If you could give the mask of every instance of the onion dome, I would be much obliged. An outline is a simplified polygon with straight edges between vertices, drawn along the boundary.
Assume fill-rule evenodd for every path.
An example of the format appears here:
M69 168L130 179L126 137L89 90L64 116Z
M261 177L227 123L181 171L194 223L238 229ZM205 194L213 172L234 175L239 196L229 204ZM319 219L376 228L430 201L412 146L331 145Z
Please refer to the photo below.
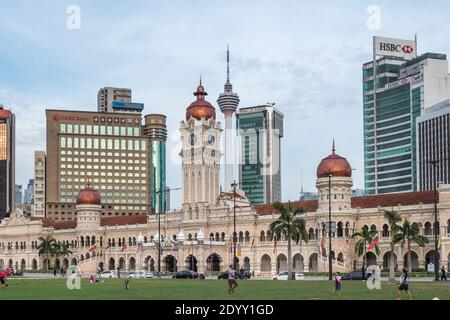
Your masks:
M185 239L185 237L183 232L180 228L180 231L178 235L177 236L177 240L180 241L184 241Z
M188 120L192 117L200 121L202 118L208 119L212 118L216 119L216 114L215 109L209 102L205 100L206 93L200 79L200 83L197 88L196 92L192 93L197 97L197 100L191 103L186 111L186 120Z
M76 201L77 205L100 205L101 203L101 198L99 193L95 190L91 188L89 184L88 185L88 186L80 191L77 197Z
M335 153L335 146L333 140L332 154L322 160L319 165L317 169L317 178L327 177L331 173L332 176L343 177L352 177L352 169L349 163L345 158L340 156Z

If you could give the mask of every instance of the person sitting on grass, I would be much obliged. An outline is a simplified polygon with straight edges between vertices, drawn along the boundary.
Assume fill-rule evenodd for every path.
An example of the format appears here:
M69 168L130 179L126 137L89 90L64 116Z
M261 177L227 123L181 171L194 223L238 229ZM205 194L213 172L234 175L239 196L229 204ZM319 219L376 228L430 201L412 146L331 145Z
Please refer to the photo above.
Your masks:
M409 296L409 299L412 300L412 295L410 289L409 291L408 278L408 271L405 269L403 269L402 272L400 279L400 283L397 289L397 299L399 300L401 299L401 295L400 294L403 290L407 292Z
M335 288L334 292L340 292L341 288L341 277L339 272L336 272L335 279Z

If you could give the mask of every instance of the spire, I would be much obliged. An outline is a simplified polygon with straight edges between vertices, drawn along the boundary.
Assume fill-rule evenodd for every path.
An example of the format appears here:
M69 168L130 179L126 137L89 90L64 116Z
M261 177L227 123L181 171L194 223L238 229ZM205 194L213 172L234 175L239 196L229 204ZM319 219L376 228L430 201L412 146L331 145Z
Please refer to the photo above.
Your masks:
M200 73L199 85L202 85L202 82L201 75Z
M335 148L335 141L333 137L332 151L332 154L335 154L336 149Z
M229 62L229 45L227 45L227 83L230 83L230 77Z

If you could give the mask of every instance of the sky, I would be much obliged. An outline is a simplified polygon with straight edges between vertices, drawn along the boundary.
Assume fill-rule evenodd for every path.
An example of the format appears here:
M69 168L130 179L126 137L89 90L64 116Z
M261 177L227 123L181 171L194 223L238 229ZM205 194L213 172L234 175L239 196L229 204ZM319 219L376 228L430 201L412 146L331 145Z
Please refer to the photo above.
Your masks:
M320 160L331 153L332 139L336 141L337 153L347 158L353 169L354 187L363 189L363 153L362 64L371 60L373 35L409 39L418 36L418 53L433 52L450 54L450 3L446 1L371 1L227 0L97 1L81 0L0 0L0 104L12 109L17 116L16 151L16 183L25 185L34 174L34 150L45 150L45 109L60 109L96 111L97 93L101 87L113 86L133 89L133 101L145 103L144 113L162 113L167 115L169 136L168 143L167 184L174 188L182 186L181 167L174 157L179 151L177 132L186 108L195 98L192 94L197 86L200 73L210 102L217 107L216 99L223 90L226 74L226 45L231 49L231 81L240 98L240 108L273 102L284 115L284 136L282 140L282 201L297 200L301 186L307 191L315 191L316 168ZM180 207L181 192L171 194L172 207ZM74 21L73 5L79 7L80 19ZM218 119L222 121L222 114L218 111Z

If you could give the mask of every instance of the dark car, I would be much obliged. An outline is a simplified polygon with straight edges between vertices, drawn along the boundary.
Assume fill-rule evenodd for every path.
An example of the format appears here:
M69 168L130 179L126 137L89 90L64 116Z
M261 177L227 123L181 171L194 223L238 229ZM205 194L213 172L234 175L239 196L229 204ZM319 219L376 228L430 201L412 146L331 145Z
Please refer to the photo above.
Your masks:
M236 273L237 278L243 280L250 279L251 275L250 271L244 270L244 271ZM228 279L228 271L224 271L226 272L223 272L218 275L218 279Z
M341 276L342 280L367 280L370 275L366 272L364 272L364 277L363 275L363 271L361 270L355 270Z
M180 271L176 273L173 277L173 279L194 279L198 278L198 273L195 272L190 270L186 270L188 271Z

